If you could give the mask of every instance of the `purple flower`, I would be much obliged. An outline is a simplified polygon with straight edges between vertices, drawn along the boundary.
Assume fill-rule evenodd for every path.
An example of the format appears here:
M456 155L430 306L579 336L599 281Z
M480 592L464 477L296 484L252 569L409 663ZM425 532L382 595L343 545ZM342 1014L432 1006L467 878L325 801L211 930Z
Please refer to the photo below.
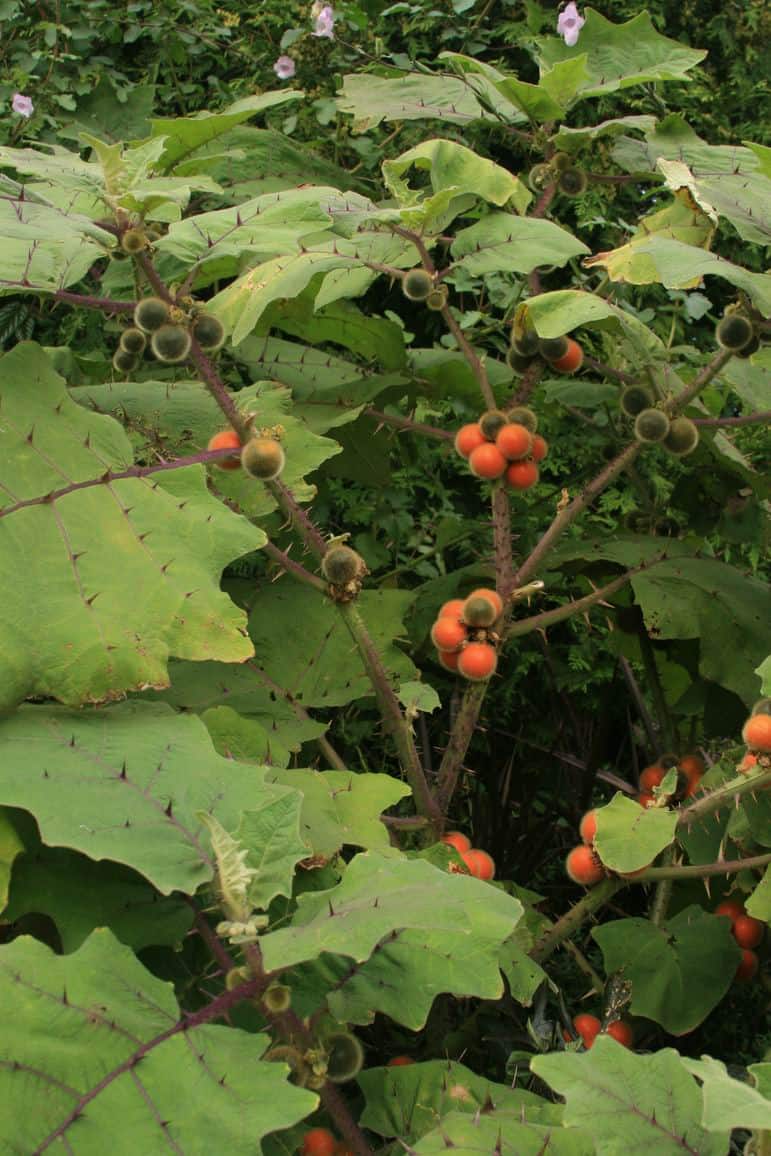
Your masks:
M31 98L17 92L13 95L12 102L12 107L13 111L22 116L28 118L32 116L34 110L34 106Z
M586 20L580 16L575 1L571 0L560 14L558 18L557 31L564 39L567 46L572 47L577 43L580 31Z
M334 11L331 5L325 5L316 11L316 6L314 5L313 15L315 23L312 35L316 37L334 39L334 24L335 20Z
M280 80L286 80L291 78L295 75L296 69L295 63L293 59L286 55L281 55L275 62L273 66L273 71Z

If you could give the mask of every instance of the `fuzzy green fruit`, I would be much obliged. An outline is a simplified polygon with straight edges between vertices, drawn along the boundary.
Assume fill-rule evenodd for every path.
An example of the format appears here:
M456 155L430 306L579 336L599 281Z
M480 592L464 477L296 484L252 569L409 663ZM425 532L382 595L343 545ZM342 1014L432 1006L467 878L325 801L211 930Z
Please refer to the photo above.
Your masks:
M754 334L753 326L749 319L737 312L723 317L716 327L716 337L718 344L728 351L737 352L744 350L752 341Z
M426 298L425 301L427 308L433 311L441 311L447 303L448 297L448 289L446 285L442 284L431 291Z
M178 363L184 360L189 354L191 343L190 334L187 329L177 325L165 324L153 332L151 339L151 346L153 354L161 361L168 363Z
M582 194L586 190L588 182L586 174L582 169L575 167L568 167L562 170L559 175L558 186L560 192L564 195L571 197L576 197Z
M169 314L168 304L157 297L148 297L138 302L134 311L134 321L137 327L146 332L153 332L168 322Z
M134 327L130 327L123 331L120 338L120 349L132 355L139 355L144 352L147 342L145 334L141 329Z
M253 437L248 440L241 451L241 464L244 470L251 475L264 481L273 480L279 476L285 465L285 454L279 442L272 438L266 437Z
M225 330L219 319L211 315L202 313L195 318L192 327L192 336L205 352L215 352L221 348L225 340Z
M555 362L566 356L570 348L568 338L564 335L559 337L548 339L541 339L539 342L539 352L544 359L549 362Z
M128 373L132 371L138 363L138 358L134 355L124 350L118 349L115 353L112 359L113 368L120 373Z
M143 230L135 228L129 228L121 236L120 241L121 247L124 252L131 255L143 251L147 246L147 239Z
M651 390L644 386L632 384L622 390L619 401L621 410L629 417L635 417L644 410L652 407L655 399Z
M680 416L672 420L667 434L663 440L663 447L676 457L684 457L695 450L699 441L699 432L697 427L689 418Z
M416 301L426 301L434 286L433 278L424 268L415 268L405 273L402 278L402 291L409 300Z
M335 545L328 550L321 561L321 570L327 581L336 586L344 586L358 578L365 572L366 568L364 561L352 548L342 545Z
M479 419L479 425L486 439L490 441L494 441L498 433L509 420L503 412L498 410L490 410L483 413Z
M644 443L654 443L661 442L667 436L670 426L669 418L660 410L653 408L649 408L641 411L636 417L634 427L634 435L637 440Z
M531 433L536 433L538 426L538 419L536 414L531 408L524 406L516 406L509 411L507 418L508 422L518 424L523 426Z

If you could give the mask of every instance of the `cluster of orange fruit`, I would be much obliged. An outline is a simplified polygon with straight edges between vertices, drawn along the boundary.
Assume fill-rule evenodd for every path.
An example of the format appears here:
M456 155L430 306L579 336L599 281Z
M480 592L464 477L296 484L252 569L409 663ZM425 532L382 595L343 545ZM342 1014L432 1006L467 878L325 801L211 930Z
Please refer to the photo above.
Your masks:
M510 488L521 491L531 488L539 479L538 463L548 454L548 445L544 438L537 434L537 416L528 407L516 407L507 413L497 410L490 410L480 416L478 421L464 425L457 432L454 443L456 451L468 461L470 470L478 477L490 480L503 478Z
M454 848L463 860L470 875L488 881L493 880L495 873L495 863L491 856L486 852L480 849L472 847L470 840L462 832L450 831L441 837L441 842Z
M457 672L470 681L483 681L491 677L497 666L497 655L494 643L498 640L491 628L503 613L503 601L495 590L481 588L474 591L465 599L454 599L443 604L431 629L431 639L437 649L437 660L445 669Z
M603 1031L600 1019L594 1015L585 1013L574 1016L573 1025L577 1035L581 1038L583 1045L587 1051L591 1048L599 1034L605 1034L613 1038L625 1047L630 1048L633 1041L633 1032L631 1027L626 1021L619 1019L610 1022ZM562 1035L566 1042L571 1042L575 1038L565 1029Z
M757 973L759 965L758 957L753 949L761 943L765 928L763 922L747 914L742 902L730 899L721 902L715 910L715 915L724 916L730 919L732 933L738 945L742 950L742 958L735 975L735 982L749 982Z
M660 786L668 772L675 767L678 772L678 786L673 798L677 802L695 795L705 771L704 761L697 755L689 754L682 757L667 754L660 757L655 764L648 766L641 772L639 780L640 792L637 799L641 806L648 807L655 803L654 788Z

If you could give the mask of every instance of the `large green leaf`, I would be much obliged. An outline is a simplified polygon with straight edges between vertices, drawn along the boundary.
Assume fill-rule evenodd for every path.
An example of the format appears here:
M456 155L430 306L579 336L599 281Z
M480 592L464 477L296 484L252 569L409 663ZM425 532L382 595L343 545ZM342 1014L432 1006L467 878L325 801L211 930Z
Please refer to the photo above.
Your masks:
M448 61L474 90L484 81L480 94L482 102L491 89L510 104L505 119L511 123L519 123L526 119L536 123L562 119L577 91L586 80L585 57L579 57L557 63L554 67L543 72L539 84L535 85L521 80L512 74L503 74L487 63L459 54L446 52L440 55L440 59ZM499 105L499 114L503 112Z
M585 22L576 45L569 47L558 37L536 38L536 48L541 68L553 68L561 62L586 56L586 75L578 90L577 98L593 97L649 81L687 79L687 73L706 57L706 51L691 49L682 43L663 36L657 32L647 10L623 24L613 24L593 8L585 8Z
M13 866L16 859L25 849L25 845L14 821L13 814L9 809L3 808L0 812L0 913L4 909L8 900L8 895Z
M244 813L235 838L247 852L245 863L256 872L248 888L249 901L255 909L266 910L277 895L291 897L296 863L308 857L307 844L301 836L301 811L304 801L297 789L256 797L249 810Z
M166 686L169 654L192 659L242 660L252 653L242 613L219 588L220 572L229 561L264 544L264 534L215 500L206 489L204 470L199 465L165 473L163 486L154 477L117 479L110 476L134 465L128 437L113 418L91 414L75 403L39 346L25 342L0 359L0 395L3 417L0 433L0 570L5 591L0 703L10 706L30 695L45 695L72 704L100 701L143 686ZM27 582L18 582L19 557L25 557Z
M312 346L330 343L342 346L368 363L377 363L387 370L403 369L406 360L404 330L394 321L374 315L368 315L351 301L341 300L319 310L314 310L312 301L296 298L275 303L265 317L271 330L275 328L311 344L307 346L295 346L297 353L307 357L312 354L322 357L327 356ZM348 363L354 371L352 381L363 372L361 367Z
M58 1149L86 1156L174 1151L178 1153L227 1152L233 1156L253 1156L265 1134L294 1124L315 1109L317 1097L286 1082L286 1067L258 1059L270 1040L235 1028L192 1021L181 1015L171 985L155 977L107 930L97 930L75 954L58 957L36 940L24 937L0 949L0 999L5 1010L0 1081L3 1103L14 1107L3 1114L2 1137L6 1151L30 1153Z
M636 130L644 133L653 130L656 124L656 118L649 115L631 115L616 118L612 118L594 125L579 127L569 127L562 124L551 139L557 148L571 150L578 146L586 141L592 141L604 136L616 136L628 130Z
M198 816L201 811L211 815L227 830L235 833L242 812L267 807L289 793L288 788L264 782L264 770L221 757L214 750L203 723L195 716L177 714L164 704L118 703L102 710L71 711L60 707L26 706L0 722L3 757L0 773L0 804L23 808L35 816L44 844L74 849L95 860L110 859L139 871L164 895L178 889L189 894L212 879L214 869L208 837Z
M317 959L324 951L343 955L360 964L369 959L377 945L390 933L411 929L446 932L447 950L451 955L453 936L459 944L474 935L475 922L471 913L475 906L489 904L487 930L493 957L523 911L520 902L471 877L444 873L423 860L409 860L366 852L353 858L337 888L300 895L290 926L263 935L260 940L266 969L285 968ZM499 939L496 947L493 932L497 924Z
M504 1156L540 1156L547 1151L555 1156L594 1156L595 1148L586 1131L560 1126L551 1127L522 1121L522 1113L518 1111L491 1111L487 1109L471 1118L468 1114L453 1113L444 1117L440 1127L424 1136L413 1148L417 1156L432 1156L445 1153L449 1147L460 1156L485 1156L489 1154Z
M274 682L291 689L295 700L307 708L339 706L373 694L372 687L348 629L333 603L316 595L312 616L308 612L308 590L300 584L281 582L269 586L260 593L250 618L250 631L255 648L256 660ZM402 619L412 599L411 592L391 589L363 590L357 604L387 671L404 679L415 679L417 672L409 657L394 645L394 640L403 634Z
M641 808L637 802L618 792L609 804L596 810L597 824L596 847L604 865L617 872L629 873L650 865L658 854L673 841L678 816L673 812L657 808L649 809Z
M685 1068L702 1083L703 1106L702 1126L712 1132L723 1132L736 1128L771 1130L771 1101L757 1089L750 1084L729 1076L725 1066L722 1062L704 1055L700 1060L683 1057L682 1062Z
M509 205L523 213L532 199L530 191L509 171L456 142L440 139L424 141L393 160L386 160L382 166L385 183L400 204L410 206L424 203L429 206L434 198L424 196L424 190L417 191L410 188L405 176L411 168L427 172L432 193L449 192L453 198L464 198L470 194L474 200L479 198L497 206ZM441 225L434 222L429 209L423 226L430 232L436 227L444 228L455 215L453 211L441 214Z
M475 1116L484 1110L516 1113L521 1123L559 1125L562 1115L562 1108L524 1089L503 1086L473 1072L462 1064L451 1060L433 1060L408 1066L368 1068L356 1077L366 1102L361 1118L362 1125L384 1137L397 1137L405 1143L411 1143L439 1125L448 1117L460 1112Z
M591 934L601 948L607 974L621 971L632 990L631 1013L652 1019L673 1035L683 1035L697 1027L724 996L734 977L742 955L731 934L729 922L707 913L699 906L693 905L681 911L663 925L656 925L645 919L629 918L612 921L595 928Z
M203 112L193 116L181 118L156 118L151 121L152 138L161 138L163 147L159 159L159 169L167 171L171 170L185 158L255 115L276 106L301 99L303 94L299 91L288 89L257 94L238 101L218 112Z
M755 918L771 924L771 868L767 867L762 880L757 886L747 902L746 907L748 913Z
M540 265L565 265L570 258L589 252L586 246L566 230L549 221L516 216L504 213L490 213L477 223L457 233L451 251L456 264L474 275L507 271L527 273Z
M37 203L32 200L5 196L0 199L0 294L28 292L52 293L77 283L97 260L104 257L114 243L114 237L93 225L88 218L79 214L63 212L54 207Z
M415 73L402 75L395 79L366 75L348 75L344 77L342 93L338 98L338 106L342 112L352 114L355 119L355 129L361 132L374 128L384 120L427 120L436 119L462 125L488 116L470 88L462 79L443 76L419 75Z
M601 1034L587 1054L568 1053L537 1056L531 1061L531 1069L566 1100L565 1123L585 1129L594 1141L597 1156L679 1156L689 1152L695 1156L724 1156L728 1149L728 1131L715 1135L702 1128L702 1096L694 1080L685 1070L676 1051L667 1049L648 1055L637 1055L607 1036Z

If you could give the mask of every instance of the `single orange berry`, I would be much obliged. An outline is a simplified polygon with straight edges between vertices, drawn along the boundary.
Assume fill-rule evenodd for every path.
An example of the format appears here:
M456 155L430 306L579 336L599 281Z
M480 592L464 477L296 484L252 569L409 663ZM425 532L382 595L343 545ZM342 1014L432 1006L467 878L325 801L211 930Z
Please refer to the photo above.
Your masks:
M643 792L652 792L654 787L659 786L665 777L666 772L661 766L655 764L645 768L641 773L639 779L639 785Z
M596 814L596 810L591 810L582 817L579 828L579 833L584 844L590 845L593 844L596 834L597 827Z
M756 714L748 719L744 726L742 733L743 740L752 751L771 753L771 716L766 714Z
M682 757L679 761L679 767L689 778L696 775L700 776L704 774L706 767L703 759L697 755L689 754Z
M404 1066L411 1065L415 1063L413 1059L407 1056L397 1056L389 1060L386 1066L392 1067L397 1066Z
M752 770L757 765L758 761L757 755L749 753L745 755L738 767L739 771L745 774Z
M511 461L522 459L531 452L533 438L531 434L524 426L517 423L508 423L501 428L495 440L496 446L507 459Z
M569 852L565 862L565 867L568 875L574 882L587 886L592 886L604 878L605 872L601 862L592 849L584 844L580 844Z
M590 1049L601 1028L601 1022L596 1016L586 1013L582 1013L574 1016L573 1023L576 1031L581 1038L585 1048Z
M457 672L458 662L460 656L460 652L447 652L439 650L437 653L437 660L439 664L449 671Z
M744 949L751 949L757 946L762 941L764 930L764 923L743 912L735 920L733 924L733 935L740 947Z
M735 974L734 980L741 983L750 982L754 977L758 970L759 962L757 955L752 951L747 949L742 949L742 959Z
M495 618L500 617L503 611L503 601L500 595L495 590L487 588L479 588L471 592L466 601L467 602L473 599L484 598L491 602L495 609Z
M487 441L478 422L475 423L469 423L461 427L456 434L454 441L454 445L457 452L467 459L473 450Z
M306 1132L303 1139L302 1156L334 1156L336 1150L337 1142L333 1134L326 1128L317 1127Z
M437 618L450 617L461 619L464 606L464 599L454 599L444 603L440 608Z
M431 639L437 649L446 653L458 651L467 637L466 627L460 621L448 616L437 619L431 629Z
M491 856L482 850L474 848L461 852L461 856L471 875L482 880L489 881L493 879L495 874L495 865Z
M738 918L745 914L744 905L739 901L727 899L721 902L715 909L715 915L728 917L730 919L732 928Z
M441 842L455 848L460 853L471 849L471 840L464 834L457 831L450 831L441 837Z
M583 351L580 345L573 338L568 338L568 351L560 358L551 362L552 366L559 371L568 373L572 373L580 369L583 363Z
M608 1024L605 1030L605 1034L609 1035L625 1047L630 1048L633 1041L633 1032L631 1026L624 1021L619 1019Z
M539 481L539 470L535 462L531 460L514 461L506 471L506 482L514 489L523 491L530 488Z
M507 460L495 444L486 442L474 449L469 456L468 460L471 471L478 477L486 479L496 479L502 476L506 470Z
M493 647L487 643L472 642L466 645L460 653L458 661L458 670L461 675L471 681L483 681L491 677L497 666L497 656Z
M232 428L218 432L210 439L207 445L207 450L213 450L230 449L234 450L236 457L219 459L212 463L218 468L226 470L235 470L240 468L241 464L240 460L241 444L238 434Z
M646 808L656 803L655 796L650 792L641 792L637 797L637 801L641 807Z
M548 442L540 434L534 434L532 439L531 456L535 462L540 462L548 455Z

